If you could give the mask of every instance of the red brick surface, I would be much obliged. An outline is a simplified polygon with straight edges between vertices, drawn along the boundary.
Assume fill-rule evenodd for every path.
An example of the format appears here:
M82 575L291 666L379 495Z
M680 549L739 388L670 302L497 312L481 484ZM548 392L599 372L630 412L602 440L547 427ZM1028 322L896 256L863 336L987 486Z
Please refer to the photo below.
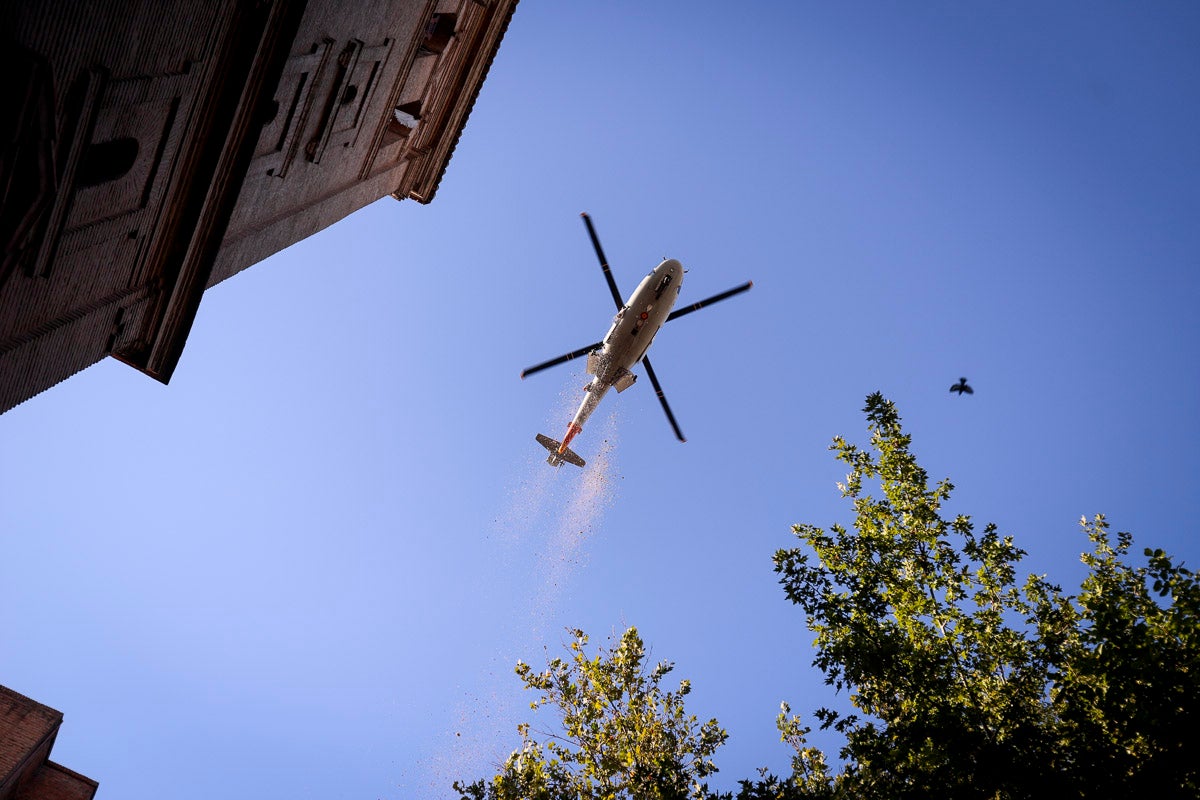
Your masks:
M47 760L63 718L62 713L0 685L0 800L90 800L95 795L98 783Z
M13 800L93 800L99 783L48 760L31 780L14 796Z

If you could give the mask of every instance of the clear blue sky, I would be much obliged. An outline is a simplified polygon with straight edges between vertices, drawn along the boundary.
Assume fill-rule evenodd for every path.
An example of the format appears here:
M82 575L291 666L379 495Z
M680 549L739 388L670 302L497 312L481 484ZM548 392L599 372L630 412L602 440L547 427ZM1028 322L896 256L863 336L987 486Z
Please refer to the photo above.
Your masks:
M0 682L66 712L55 759L100 781L100 798L284 797L358 800L447 796L452 778L482 776L518 742L513 725L529 716L510 665L519 657L539 664L574 625L601 639L630 623L695 686L691 709L730 730L716 786L788 763L772 723L782 698L804 713L830 700L811 662L810 634L774 582L769 556L792 542L791 523L850 521L834 485L845 472L825 449L836 433L864 442L863 398L876 389L897 402L929 474L958 484L951 511L994 522L1030 551L1027 568L1078 585L1079 516L1105 512L1115 526L1198 565L1200 357L1200 8L1193 3L767 3L734 12L727 3L525 2L519 9L432 206L385 199L207 293L174 381L165 388L110 359L0 417ZM646 381L607 400L577 442L597 471L547 468L533 434L561 435L586 380L575 364L520 381L521 368L601 337L613 309L577 213L590 211L625 292L665 255L689 267L681 303L754 279L753 292L665 327L651 353L688 443L676 443ZM962 374L977 392L961 399L946 390Z

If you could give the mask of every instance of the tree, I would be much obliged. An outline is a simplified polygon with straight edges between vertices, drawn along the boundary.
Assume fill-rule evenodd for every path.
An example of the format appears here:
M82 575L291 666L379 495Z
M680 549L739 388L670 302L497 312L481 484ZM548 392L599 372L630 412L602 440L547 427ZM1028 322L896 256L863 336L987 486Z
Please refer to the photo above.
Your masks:
M690 681L682 680L675 691L663 691L662 682L674 666L665 660L647 672L646 649L635 627L626 630L614 649L588 656L588 637L580 630L574 630L568 659L553 658L543 672L536 672L527 664L519 661L515 671L527 688L541 694L530 706L536 711L549 705L561 715L562 735L543 732L545 743L536 739L529 723L518 726L523 745L508 757L497 776L467 785L456 781L453 788L466 800L508 800L578 798L678 800L708 796L704 778L717 771L711 757L728 736L714 718L700 725L695 716L686 714L683 700L691 691Z
M978 535L969 517L943 518L941 510L954 487L946 479L932 487L912 453L894 405L876 393L866 401L873 454L836 437L832 449L852 470L840 490L855 506L855 529L793 526L804 546L779 551L773 560L787 597L802 608L815 635L815 663L835 690L847 689L853 715L822 707L814 713L821 726L844 735L841 772L829 775L822 752L804 746L805 729L797 718L781 719L797 750L787 796L1010 798L1135 796L1151 789L1160 796L1196 797L1200 776L1187 725L1200 709L1200 586L1195 575L1158 550L1147 550L1148 566L1135 568L1124 563L1132 538L1123 532L1113 547L1102 515L1083 525L1094 550L1082 558L1091 571L1076 599L1038 575L1017 582L1016 566L1025 553L991 524ZM866 493L867 481L878 481L879 498ZM743 782L742 798L764 786Z
M1080 632L1056 681L1055 710L1063 729L1062 745L1069 748L1075 781L1092 789L1088 794L1112 796L1112 786L1131 796L1200 797L1200 749L1195 746L1195 727L1200 711L1200 576L1177 565L1160 549L1144 549L1148 566L1133 568L1124 562L1133 540L1128 533L1119 533L1115 547L1111 542L1106 521L1100 516L1093 521L1080 520L1094 545L1094 552L1082 557L1091 570L1078 597Z
M1089 570L1077 596L1067 595L1040 574L1018 579L1017 568L1025 553L990 523L980 533L967 515L944 516L953 487L947 479L933 486L913 455L894 405L877 393L866 398L871 445L868 451L835 437L832 448L851 470L840 490L854 504L853 528L794 525L802 545L775 553L775 569L787 597L802 608L815 635L815 664L838 692L845 690L852 713L821 707L813 714L820 727L845 737L836 760L807 743L811 728L784 703L776 722L782 739L793 747L792 775L742 780L736 793L713 795L701 781L717 770L710 758L727 736L714 719L701 726L682 709L689 684L666 694L658 686L672 666L664 662L646 674L644 644L631 627L613 651L588 658L586 635L576 630L569 661L554 659L543 673L518 663L524 685L542 694L532 707L555 706L562 716L563 736L550 735L544 747L521 725L522 744L491 782L454 786L469 800L524 798L704 798L710 800L860 800L918 798L1013 800L1044 798L1200 798L1200 755L1192 729L1200 715L1200 577L1159 550L1145 549L1145 566L1130 565L1131 535L1119 532L1114 541L1104 516L1080 520L1092 550L1081 557Z

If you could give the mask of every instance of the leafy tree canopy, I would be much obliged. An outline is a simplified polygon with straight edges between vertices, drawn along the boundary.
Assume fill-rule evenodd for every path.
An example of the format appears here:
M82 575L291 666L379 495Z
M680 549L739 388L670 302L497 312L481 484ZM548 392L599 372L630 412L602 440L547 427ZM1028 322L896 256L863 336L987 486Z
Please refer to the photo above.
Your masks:
M854 530L797 525L793 529L804 545L775 553L775 568L788 598L803 609L815 635L815 663L835 690L846 690L855 715L819 708L815 719L845 736L840 773L828 776L820 753L797 749L796 776L811 796L1000 798L1160 796L1197 797L1200 777L1188 724L1200 709L1200 581L1160 550L1146 550L1148 565L1134 568L1126 562L1133 538L1121 532L1114 543L1103 515L1081 522L1094 550L1082 557L1090 572L1075 598L1037 574L1018 581L1016 566L1025 553L991 524L978 533L968 516L944 517L942 508L954 487L945 479L932 487L912 453L894 404L873 393L865 408L872 435L870 452L836 438L832 448L851 471L840 488L855 508ZM790 719L797 745L808 731ZM879 495L868 494L868 482L878 485Z
M990 524L978 532L970 517L943 513L954 487L946 479L932 486L911 451L894 405L877 393L866 399L871 445L865 450L836 437L831 448L851 470L839 488L854 507L853 527L794 525L801 545L776 552L773 563L787 598L802 609L815 636L815 665L837 692L844 692L852 713L825 707L816 709L813 722L844 737L836 760L807 743L811 728L784 703L775 724L794 752L791 775L742 780L736 794L713 795L702 781L716 770L711 757L727 736L714 719L701 725L682 708L689 684L667 693L659 685L672 666L665 661L647 673L643 641L631 627L613 650L588 657L586 635L576 630L568 660L554 659L543 673L518 663L517 674L540 697L532 707L554 706L561 715L563 733L536 740L527 724L519 727L523 742L489 783L454 784L465 800L534 798L698 798L750 800L956 798L998 800L1037 798L1200 797L1200 755L1192 728L1200 713L1200 577L1159 550L1146 549L1144 566L1130 565L1131 535L1111 534L1104 516L1080 520L1092 550L1081 557L1089 572L1074 597L1039 575L1017 576L1024 551Z
M535 711L550 705L561 717L561 734L542 732L544 744L527 723L518 727L523 743L507 760L492 781L453 785L465 800L502 800L571 798L605 800L679 800L708 796L704 778L718 770L710 758L728 736L714 718L702 724L685 712L683 699L691 692L690 682L683 679L675 690L665 691L662 684L674 665L665 661L648 670L645 646L636 628L626 629L614 648L589 655L587 634L575 629L567 659L553 658L542 673L519 661L515 671L527 688L541 695L530 705Z

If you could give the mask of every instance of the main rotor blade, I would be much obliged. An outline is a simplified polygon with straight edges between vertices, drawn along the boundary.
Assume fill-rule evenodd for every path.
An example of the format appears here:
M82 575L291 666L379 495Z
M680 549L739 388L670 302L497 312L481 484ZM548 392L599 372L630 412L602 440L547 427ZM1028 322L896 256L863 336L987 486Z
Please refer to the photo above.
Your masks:
M596 342L563 355L549 360L528 368L522 371L520 377L523 379L530 375L551 367L564 363L580 356L585 355L591 351L601 346L602 342Z
M668 322L700 309L749 290L754 285L751 280L746 283L683 308L674 311L668 316L666 321Z
M662 388L648 358L643 357L642 361L652 385L678 440L682 442L686 441L664 395Z
M624 307L624 303L596 233L589 215L584 211L581 215L587 228L588 233L595 251L600 263L607 283L618 311Z

